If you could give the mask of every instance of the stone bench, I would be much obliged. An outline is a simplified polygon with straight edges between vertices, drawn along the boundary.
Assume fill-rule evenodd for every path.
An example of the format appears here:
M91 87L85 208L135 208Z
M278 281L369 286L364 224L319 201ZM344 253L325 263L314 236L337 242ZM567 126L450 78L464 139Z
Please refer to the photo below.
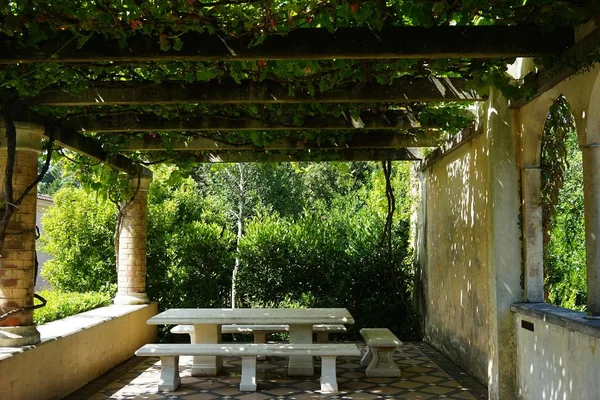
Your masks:
M254 337L254 343L266 343L266 333L272 333L289 332L289 325L223 325L221 329L221 333L252 333ZM313 332L316 333L317 339L317 343L327 343L329 340L329 333L345 333L347 330L345 326L340 324L317 324L313 326ZM189 334L191 338L191 342L194 342L194 329L193 325L177 325L171 329L171 333L178 334Z
M368 346L367 351L361 359L361 365L366 367L366 377L401 377L401 371L396 365L393 359L393 355L397 347L403 344L388 328L364 328L359 331Z
M166 392L175 391L179 386L181 381L178 368L180 356L240 356L242 360L242 369L240 385L240 391L256 391L257 387L256 370L256 356L320 356L322 361L321 368L321 392L326 393L338 392L336 373L336 356L360 356L360 349L354 344L249 344L148 344L134 352L138 356L156 356L161 358L161 376L157 390Z

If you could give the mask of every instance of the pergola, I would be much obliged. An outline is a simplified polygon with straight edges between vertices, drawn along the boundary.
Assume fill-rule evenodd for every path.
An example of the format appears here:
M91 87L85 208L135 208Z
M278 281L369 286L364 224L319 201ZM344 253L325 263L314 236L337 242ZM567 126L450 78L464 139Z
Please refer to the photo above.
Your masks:
M414 26L392 12L378 29L358 21L328 28L312 24L313 16L285 31L277 30L284 22L267 17L263 30L252 28L245 34L229 34L218 29L177 30L177 18L165 20L168 28L118 36L89 28L90 37L74 36L75 17L65 16L73 25L32 43L26 22L13 36L0 33L0 63L5 70L5 85L0 82L5 132L14 123L16 141L2 137L1 169L8 171L0 179L6 199L18 197L37 176L37 160L43 138L129 174L136 195L127 206L120 237L117 305L148 303L145 284L147 190L152 176L144 164L158 160L192 159L198 162L251 162L397 160L421 161L421 208L418 229L421 311L425 338L488 385L491 399L533 396L542 379L529 385L519 367L529 359L521 357L512 303L544 303L540 189L540 136L550 103L562 92L572 102L584 155L588 265L588 317L600 317L600 255L595 237L600 237L599 146L600 127L597 56L600 31L588 15L576 24L535 25L534 13L553 13L532 5L529 15L488 22L488 26L447 21L437 26ZM33 305L34 236L21 233L35 231L35 188L14 211L4 241L0 271L0 312ZM0 345L28 345L39 340L30 309L0 321ZM31 79L31 75L47 68L57 74L55 81L41 79L34 90L28 91L15 82ZM119 28L130 26L133 31L147 22L139 18L128 20L120 14ZM241 7L243 1L196 5L200 8ZM424 161L414 148L437 147ZM463 280L482 288L463 292ZM520 317L541 312L522 306ZM584 3L579 12L596 11L593 4ZM447 319L449 314L463 321L462 327ZM470 113L464 104L479 103ZM195 22L199 27L209 23L199 17ZM587 71L567 81L585 67ZM464 306L463 295L471 299Z

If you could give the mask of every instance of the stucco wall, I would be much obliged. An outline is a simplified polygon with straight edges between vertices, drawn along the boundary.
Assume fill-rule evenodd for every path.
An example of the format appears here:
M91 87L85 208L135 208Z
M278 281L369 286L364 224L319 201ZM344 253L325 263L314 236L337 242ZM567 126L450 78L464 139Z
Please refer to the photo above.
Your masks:
M78 389L120 363L133 356L135 350L145 344L156 341L156 326L147 325L145 321L157 313L156 302L147 305L129 306L113 306L101 308L62 320L39 326L42 337L42 344L17 349L3 348L0 352L0 399L36 400L50 400L59 399Z
M518 351L517 368L518 398L526 400L600 399L600 381L599 377L600 365L600 321L584 321L584 314L562 309L559 314L579 314L579 316L563 318L555 322L547 315L525 315L523 311L516 310L516 326ZM533 324L532 331L522 327L522 320ZM578 317L585 329L572 324ZM550 305L538 306L557 310L560 308ZM589 325L596 325L595 329Z
M482 382L487 383L488 341L488 273L487 178L487 156L483 149L484 137L479 136L433 165L424 172L426 217L425 226L425 249L427 260L422 271L425 282L424 327L425 340L447 355Z
M46 289L50 289L50 284L41 276L41 272L44 266L44 263L50 259L50 255L40 250L39 238L36 242L36 254L38 262L38 269L36 278L35 291L37 292ZM38 195L36 209L36 225L40 231L40 236L45 235L45 232L42 225L41 220L46 210L53 205L53 201L49 197Z

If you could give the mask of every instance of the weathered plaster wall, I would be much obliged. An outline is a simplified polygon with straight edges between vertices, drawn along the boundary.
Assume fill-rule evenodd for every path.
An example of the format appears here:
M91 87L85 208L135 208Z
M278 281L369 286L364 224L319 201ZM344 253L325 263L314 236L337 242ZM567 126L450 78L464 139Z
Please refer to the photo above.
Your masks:
M518 309L516 315L516 325L518 350L517 365L518 398L523 400L586 399L600 399L600 380L598 374L600 370L600 323L596 323L595 336L580 331L548 321L549 317L526 315ZM544 305L556 309L560 314L569 313L580 314L579 319L583 320L585 314L567 310L558 310L557 306ZM523 320L533 324L532 331L525 329L521 326Z
M437 163L424 172L426 217L425 228L425 245L427 260L423 268L425 295L424 306L425 322L424 331L425 339L460 365L483 383L487 383L488 343L488 250L487 197L488 164L482 135L462 147Z

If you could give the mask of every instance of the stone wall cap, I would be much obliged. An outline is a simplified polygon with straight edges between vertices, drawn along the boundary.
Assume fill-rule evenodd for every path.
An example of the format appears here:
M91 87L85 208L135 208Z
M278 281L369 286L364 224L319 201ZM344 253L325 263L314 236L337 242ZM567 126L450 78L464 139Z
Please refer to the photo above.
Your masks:
M149 306L148 303L143 305L113 305L99 308L37 326L38 331L40 332L41 340L40 344L20 347L0 347L0 360L10 357L18 353L22 353L36 348L42 346L46 343L51 342L90 328Z
M37 194L37 198L38 200L42 200L46 201L53 202L53 197L49 195L41 194Z
M511 305L511 310L516 313L522 314L529 317L535 318L554 325L560 326L579 333L593 337L600 338L600 320L594 319L587 319L584 312L567 309L546 303L515 303Z

